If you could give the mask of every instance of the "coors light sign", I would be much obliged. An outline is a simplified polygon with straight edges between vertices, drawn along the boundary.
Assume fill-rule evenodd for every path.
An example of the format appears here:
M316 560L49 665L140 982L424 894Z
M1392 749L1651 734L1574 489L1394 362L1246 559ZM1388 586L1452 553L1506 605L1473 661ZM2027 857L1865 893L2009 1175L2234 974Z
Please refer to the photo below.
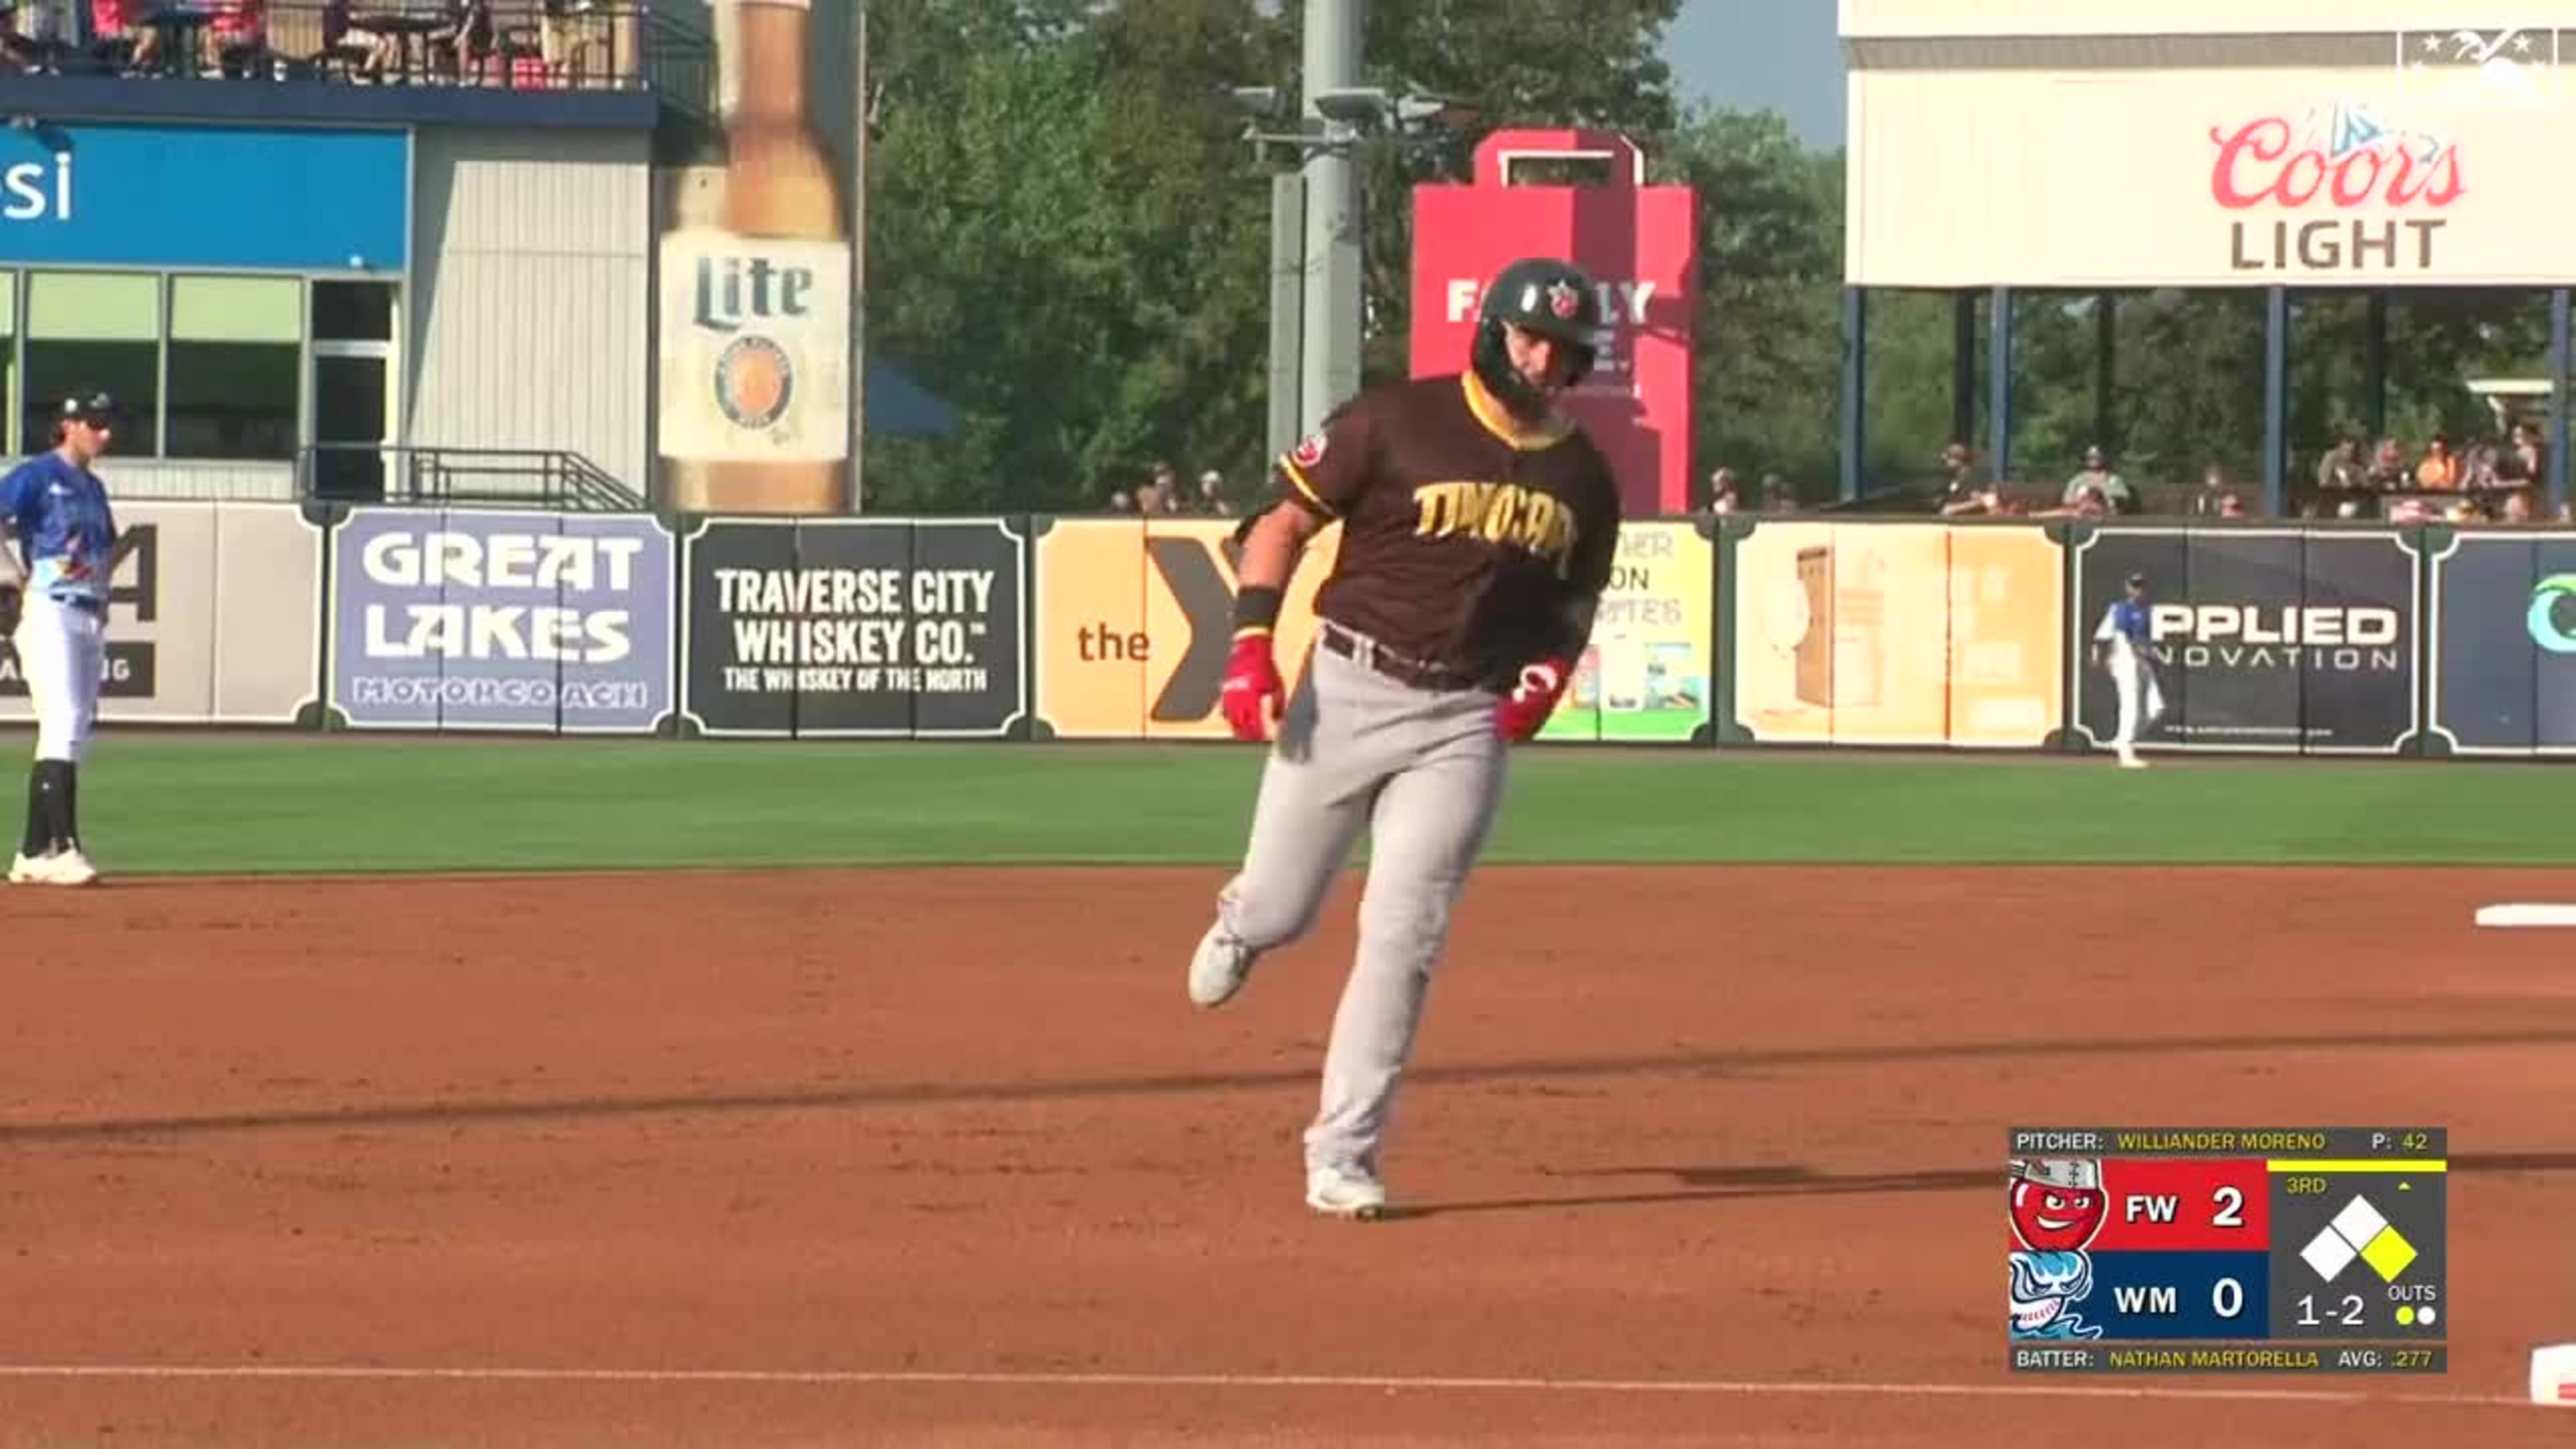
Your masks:
M727 156L715 204L682 216L662 239L659 267L659 452L665 460L666 502L674 512L819 514L850 511L850 263L845 188L806 104L811 0L718 0L720 88Z

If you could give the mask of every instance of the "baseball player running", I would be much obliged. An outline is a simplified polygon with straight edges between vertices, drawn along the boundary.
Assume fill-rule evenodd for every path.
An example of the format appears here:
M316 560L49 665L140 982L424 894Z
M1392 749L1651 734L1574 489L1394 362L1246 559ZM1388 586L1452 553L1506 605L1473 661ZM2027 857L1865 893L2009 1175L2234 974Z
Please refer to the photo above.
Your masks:
M17 541L24 560L0 558L16 574L0 585L0 615L16 614L12 636L38 725L24 839L8 875L12 883L76 886L90 884L99 875L83 850L77 825L77 771L92 730L105 665L105 636L110 578L133 540L120 536L104 487L89 466L112 442L115 405L106 393L84 392L65 400L55 418L55 446L0 476L0 520Z
M1385 1209L1379 1149L1457 898L1488 833L1504 785L1506 743L1531 739L1553 711L1585 647L1614 556L1621 505L1604 455L1552 402L1591 371L1602 317L1594 282L1562 260L1515 261L1486 290L1467 371L1379 386L1346 403L1274 467L1279 496L1245 525L1234 643L1221 695L1233 734L1244 741L1272 740L1242 865L1218 896L1215 922L1197 946L1187 976L1190 1000L1214 1008L1237 994L1258 955L1301 938L1363 827L1373 839L1355 961L1341 996L1322 1070L1319 1110L1304 1134L1308 1205L1328 1216L1374 1218ZM1344 528L1335 568L1317 594L1318 640L1295 697L1286 699L1271 640L1283 593L1305 541L1336 520Z
M2134 751L2142 702L2147 724L2161 717L2165 705L2152 663L2152 635L2145 575L2134 573L2127 578L2125 596L2109 605L2094 635L2094 663L2109 669L2118 697L2118 720L2114 743L2121 766L2144 769L2148 763Z

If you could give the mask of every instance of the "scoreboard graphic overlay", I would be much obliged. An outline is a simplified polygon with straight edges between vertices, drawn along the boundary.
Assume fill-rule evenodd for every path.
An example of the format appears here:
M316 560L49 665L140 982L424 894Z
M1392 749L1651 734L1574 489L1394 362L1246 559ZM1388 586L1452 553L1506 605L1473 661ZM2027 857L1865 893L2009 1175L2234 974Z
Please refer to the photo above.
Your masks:
M2010 1364L2022 1372L2297 1372L2442 1373L2447 1371L2446 1212L2447 1128L2143 1129L2069 1127L2012 1129L2006 1185Z

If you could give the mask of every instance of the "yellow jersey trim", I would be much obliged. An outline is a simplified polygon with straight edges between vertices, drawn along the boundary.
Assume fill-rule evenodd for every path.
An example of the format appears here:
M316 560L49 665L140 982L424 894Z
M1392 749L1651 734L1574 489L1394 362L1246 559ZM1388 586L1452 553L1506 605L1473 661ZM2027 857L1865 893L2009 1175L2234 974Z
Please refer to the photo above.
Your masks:
M1540 451L1560 444L1574 434L1574 424L1560 417L1552 417L1544 426L1534 429L1523 427L1470 370L1461 374L1463 389L1470 412L1489 433L1518 451Z
M1308 503L1327 517L1338 517L1338 511L1320 497L1316 490L1296 463L1285 455L1281 455L1277 465L1281 472Z

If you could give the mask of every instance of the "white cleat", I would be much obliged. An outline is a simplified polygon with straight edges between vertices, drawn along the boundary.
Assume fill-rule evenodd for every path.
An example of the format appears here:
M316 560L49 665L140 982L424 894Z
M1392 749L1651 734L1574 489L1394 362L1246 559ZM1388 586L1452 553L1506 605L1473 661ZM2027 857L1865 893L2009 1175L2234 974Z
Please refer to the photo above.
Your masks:
M2121 767L2131 769L2144 769L2149 767L2149 762L2142 757L2132 753L2120 755L2119 763Z
M14 858L8 874L8 881L13 884L40 884L48 881L54 858L50 855L32 857L20 852Z
M82 886L94 883L98 878L99 873L81 850L76 847L48 858L49 872L45 879L46 883L67 886Z
M1203 1009L1222 1005L1241 989L1259 953L1226 933L1221 921L1211 926L1196 948L1188 972L1188 993L1192 1002Z
M1306 1199L1308 1206L1317 1213L1337 1218L1375 1220L1386 1211L1387 1197L1384 1187L1368 1174L1350 1168L1320 1167L1308 1171Z

